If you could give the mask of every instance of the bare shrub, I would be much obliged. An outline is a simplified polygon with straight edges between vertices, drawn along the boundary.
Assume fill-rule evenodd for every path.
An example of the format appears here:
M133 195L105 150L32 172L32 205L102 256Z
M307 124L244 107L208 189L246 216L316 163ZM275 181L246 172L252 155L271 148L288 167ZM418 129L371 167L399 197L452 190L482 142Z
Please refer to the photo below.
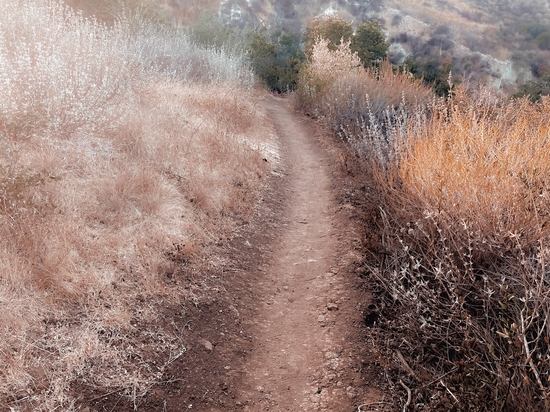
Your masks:
M342 42L332 50L329 47L329 40L319 37L313 46L310 58L310 62L302 67L298 76L298 85L296 93L297 98L297 102L302 109L311 112L314 104L320 93L323 91L337 79L342 76L362 70L362 65L360 60L356 53L351 52L350 47L351 41Z
M548 202L550 100L535 105L526 100L507 101L483 90L468 94L462 89L453 90L447 100L436 97L418 81L403 73L395 73L388 64L379 71L337 71L338 75L310 76L318 81L308 100L297 97L307 110L348 143L350 151L358 159L378 210L380 243L373 252L380 257L377 265L368 267L378 301L367 318L374 339L385 361L389 382L404 381L412 390L411 406L418 410L548 410L548 384L550 375L550 287L546 262L549 254L550 227ZM318 68L324 66L313 59Z
M338 134L355 145L357 150L364 152L368 148L364 143L369 142L377 144L397 138L390 136L399 130L399 125L404 126L408 124L407 117L433 103L433 93L423 84L421 80L415 79L407 72L394 72L391 64L385 60L378 69L372 69L362 70L339 77L321 93L312 105L312 110L318 117L322 118L325 124ZM384 133L385 139L379 139L379 133Z
M548 410L547 400L550 352L548 344L550 305L546 263L549 247L547 186L549 145L548 139L549 101L537 105L521 100L499 105L490 105L475 101L460 91L444 106L433 107L430 116L409 125L397 159L385 170L375 166L374 181L381 200L383 258L379 266L370 270L379 287L379 312L383 314L375 328L386 333L389 352L404 354L414 369L417 386L417 402L433 409L484 410Z
M295 97L296 106L322 121L331 131L352 145L354 153L358 154L361 162L366 160L369 165L363 165L368 168L371 160L377 160L378 164L388 166L400 147L410 121L424 118L432 105L436 104L433 93L423 82L404 71L394 71L391 64L385 60L378 68L363 69L357 54L350 51L349 43L341 43L336 50L329 50L328 41L320 38L313 48L311 60L300 72L300 79Z

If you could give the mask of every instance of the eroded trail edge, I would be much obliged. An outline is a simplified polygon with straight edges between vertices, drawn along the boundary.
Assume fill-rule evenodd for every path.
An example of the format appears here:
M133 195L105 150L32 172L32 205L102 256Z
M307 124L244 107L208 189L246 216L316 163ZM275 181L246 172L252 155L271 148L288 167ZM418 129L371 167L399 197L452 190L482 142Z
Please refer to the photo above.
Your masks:
M353 312L354 308L350 308L348 286L339 271L342 261L342 228L334 221L337 207L328 167L330 159L312 137L313 129L309 122L294 115L285 100L272 97L265 101L281 141L284 173L283 209L281 218L274 224L279 230L271 248L268 264L258 268L261 273L256 286L255 316L249 328L253 345L252 353L247 356L243 369L242 384L237 392L239 403L247 411L271 410L290 411L335 410L342 411L351 410L358 401L358 393L353 381L360 376L351 376L358 370L352 367L356 361L347 343L353 318L346 310Z

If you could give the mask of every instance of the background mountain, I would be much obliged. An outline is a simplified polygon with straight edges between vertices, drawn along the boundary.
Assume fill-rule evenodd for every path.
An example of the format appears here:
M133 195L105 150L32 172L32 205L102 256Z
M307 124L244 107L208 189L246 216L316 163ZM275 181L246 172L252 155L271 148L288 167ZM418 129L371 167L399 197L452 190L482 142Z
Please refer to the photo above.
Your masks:
M265 0L212 0L206 1L170 0L165 4L187 22L192 21L208 10L218 13L223 20L237 26L280 28L300 33L310 19L323 14L338 15L357 24L370 19L376 19L380 21L390 43L390 59L395 64L407 63L409 67L433 81L439 76L446 77L450 71L461 81L489 83L495 87L510 91L517 85L532 79L543 78L550 73L550 9L548 3L542 0L521 1L503 0L486 1L476 0L428 0L421 2L410 0L341 0L337 1L315 0L302 2Z

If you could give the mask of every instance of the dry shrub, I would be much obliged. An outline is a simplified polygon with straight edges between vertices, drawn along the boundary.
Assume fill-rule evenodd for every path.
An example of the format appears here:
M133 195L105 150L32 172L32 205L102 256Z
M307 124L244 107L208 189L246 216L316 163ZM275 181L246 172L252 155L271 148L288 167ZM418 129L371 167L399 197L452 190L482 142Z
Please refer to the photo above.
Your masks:
M382 351L404 354L416 376L403 378L415 391L414 403L418 410L499 410L514 411L549 410L548 391L550 372L550 290L547 262L550 250L550 216L548 184L550 173L550 100L538 105L522 100L496 105L474 100L459 90L448 104L432 105L430 114L409 122L389 167L375 165L374 184L380 195L381 205L383 258L379 267L370 269L379 291L378 315L382 315L373 325L373 330L383 334L387 346Z
M319 37L313 46L309 62L301 68L298 77L298 84L296 93L298 105L307 112L312 113L314 105L319 95L338 78L352 73L356 73L362 70L362 63L358 56L350 50L350 41L344 42L343 40L333 51L329 47L330 40Z
M382 153L389 155L388 151L394 148L394 140L398 141L405 127L409 123L409 118L425 111L429 105L434 105L433 92L423 84L422 80L413 78L408 72L395 72L389 62L384 61L379 68L362 70L339 77L319 95L312 107L312 109L332 131L353 145L356 151L365 159L371 156L382 157ZM380 134L384 135L385 139L379 139ZM369 153L374 149L376 153Z
M394 384L400 379L414 391L409 410L548 410L550 367L550 286L546 262L550 254L550 218L548 180L550 173L550 99L536 105L524 100L508 102L483 89L470 96L462 89L454 90L448 100L436 99L428 89L405 73L395 73L389 65L382 65L379 71L343 70L338 75L310 76L319 86L304 99L298 94L299 103L349 144L350 152L358 159L378 213L381 243L373 252L380 257L378 266L368 268L379 300L367 313L366 319L394 390L403 390Z
M382 158L382 151L386 157L395 145L392 140L398 140L408 122L409 117L413 117L426 110L428 106L434 104L434 94L420 79L416 79L407 72L394 70L389 62L385 61L377 68L364 69L356 53L352 53L348 43L341 43L335 51L329 49L327 40L319 39L314 46L311 60L301 71L296 97L297 106L311 115L319 119L336 134L353 145L355 150L365 159L372 155ZM376 154L369 153L375 149Z
M109 26L84 18L58 2L8 0L0 11L0 228L0 372L0 405L19 410L78 410L80 401L74 391L75 383L106 392L116 390L137 402L162 375L163 369L144 361L153 348L158 360L183 353L186 349L179 336L161 327L160 305L182 305L210 298L216 285L196 272L189 278L185 268L202 257L209 245L231 236L239 217L247 220L277 151L270 122L260 107L250 72L241 57L192 47L183 33L166 26L157 27L144 20L122 17ZM139 321L153 326L139 329L134 326Z

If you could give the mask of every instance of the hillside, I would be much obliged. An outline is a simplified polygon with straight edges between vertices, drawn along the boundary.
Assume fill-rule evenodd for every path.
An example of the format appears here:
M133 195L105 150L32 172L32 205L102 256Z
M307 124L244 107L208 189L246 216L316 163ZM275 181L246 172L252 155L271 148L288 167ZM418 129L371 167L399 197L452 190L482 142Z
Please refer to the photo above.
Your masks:
M424 72L451 71L462 81L487 83L511 92L516 85L532 78L546 75L550 70L550 10L547 2L536 0L518 3L513 1L490 2L471 0L446 1L430 0L421 2L409 1L378 0L357 2L351 1L310 1L304 2L253 0L227 0L222 2L210 1L201 8L218 12L225 21L238 26L248 25L252 27L266 25L301 32L310 18L323 14L338 14L349 21L360 22L366 19L377 19L381 21L391 45L390 54L391 61L399 65L409 56ZM181 15L189 18L198 14L199 6L185 1L170 1L170 7Z
M81 411L83 402L111 392L138 405L152 386L166 378L169 366L189 349L176 329L186 327L176 322L192 308L215 299L221 284L209 271L208 251L231 238L239 224L252 215L268 175L276 163L278 148L274 131L259 103L262 95L254 87L254 77L239 54L228 55L192 45L185 32L148 15L127 8L127 14L99 14L102 18L89 18L57 1L40 0L24 3L7 0L0 11L0 297L0 411ZM165 321L167 311L173 311L172 321Z

